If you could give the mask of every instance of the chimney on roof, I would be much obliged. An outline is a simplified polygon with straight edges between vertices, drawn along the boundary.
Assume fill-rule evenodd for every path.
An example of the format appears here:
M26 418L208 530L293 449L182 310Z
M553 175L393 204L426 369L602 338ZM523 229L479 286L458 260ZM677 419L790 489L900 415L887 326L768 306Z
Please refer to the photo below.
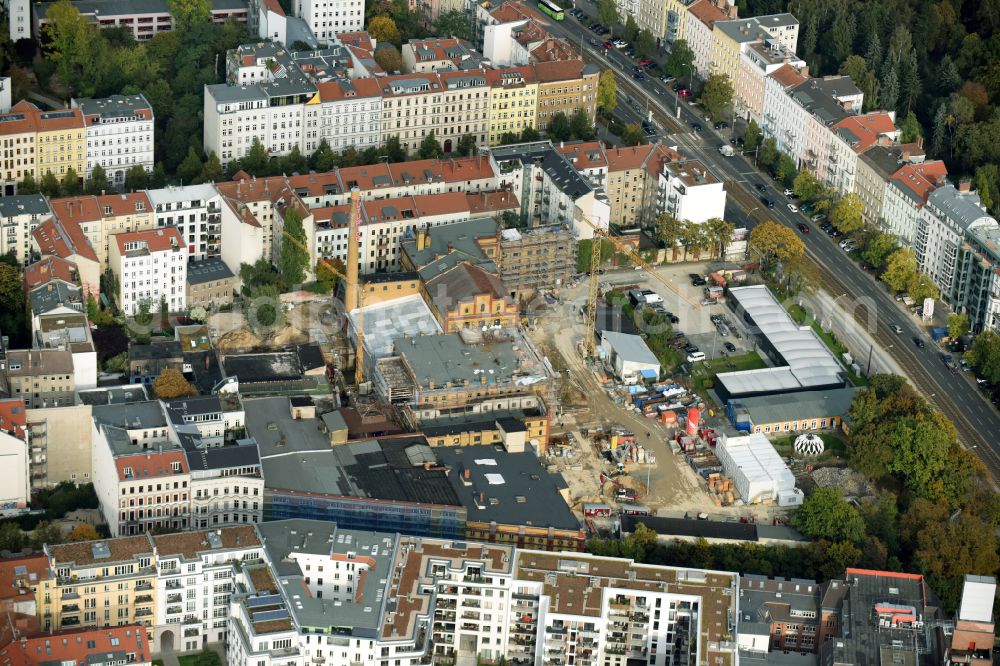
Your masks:
M924 140L922 136L918 136L916 140L917 148L922 150L922 148Z
M972 183L971 179L966 178L959 181L958 191L962 193L969 193L971 190L971 183Z

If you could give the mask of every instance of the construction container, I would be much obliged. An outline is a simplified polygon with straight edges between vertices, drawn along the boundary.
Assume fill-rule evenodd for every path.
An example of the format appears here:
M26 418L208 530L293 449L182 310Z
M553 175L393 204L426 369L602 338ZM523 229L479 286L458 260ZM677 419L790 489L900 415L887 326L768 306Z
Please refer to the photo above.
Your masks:
M697 435L698 431L700 416L700 410L696 408L689 408L687 414L686 431L691 437L695 437Z
M677 416L675 411L669 409L664 411L660 412L660 422L665 425L670 426L677 426Z

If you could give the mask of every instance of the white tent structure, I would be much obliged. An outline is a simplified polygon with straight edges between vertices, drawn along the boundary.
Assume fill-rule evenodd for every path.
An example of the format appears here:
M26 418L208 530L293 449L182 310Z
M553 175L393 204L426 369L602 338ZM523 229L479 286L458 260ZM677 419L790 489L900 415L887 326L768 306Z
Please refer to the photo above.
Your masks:
M735 437L723 437L716 450L726 475L733 479L736 488L744 502L750 504L768 500L778 501L779 493L795 489L795 478L764 434L756 433L747 436Z

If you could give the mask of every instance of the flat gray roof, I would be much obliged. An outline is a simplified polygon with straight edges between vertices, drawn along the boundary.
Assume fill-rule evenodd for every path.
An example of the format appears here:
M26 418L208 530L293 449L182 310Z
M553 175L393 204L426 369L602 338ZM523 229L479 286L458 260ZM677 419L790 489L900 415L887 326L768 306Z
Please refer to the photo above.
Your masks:
M31 194L27 195L20 195L0 197L0 218L15 217L21 215L51 215L51 210L45 197L41 194Z
M648 364L659 366L659 361L640 336L606 330L601 332L602 339L608 341L616 354L629 362Z
M974 192L962 193L950 183L934 190L928 197L928 203L941 211L965 231L969 231L974 225L980 226L991 221L995 227L996 222L984 209L979 195Z
M396 347L414 373L416 384L423 389L439 389L450 385L454 386L482 384L487 385L506 384L512 382L520 366L518 355L513 348L513 342L507 339L481 344L466 344L458 332L397 340Z
M559 529L579 529L580 523L566 504L560 492L558 474L548 474L533 451L513 453L505 451L501 446L481 445L460 447L435 447L431 449L439 462L452 470L448 477L461 503L466 508L468 521L544 527L550 526ZM463 478L467 469L470 478Z
M364 342L365 353L371 357L378 358L391 354L396 341L405 337L417 339L422 336L432 336L440 332L440 325L432 312L419 294L414 294L363 308ZM356 339L356 332L358 310L349 314L352 339Z
M806 391L785 395L772 395L758 396L736 399L729 401L740 404L749 412L752 423L770 423L845 415L859 389L855 387L818 391Z

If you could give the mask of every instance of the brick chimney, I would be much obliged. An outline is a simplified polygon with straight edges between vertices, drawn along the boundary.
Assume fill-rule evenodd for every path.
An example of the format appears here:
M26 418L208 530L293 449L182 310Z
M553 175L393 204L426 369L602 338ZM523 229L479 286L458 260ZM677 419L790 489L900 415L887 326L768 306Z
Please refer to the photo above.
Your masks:
M970 193L971 189L972 180L967 178L960 181L959 180L958 191L962 193Z

